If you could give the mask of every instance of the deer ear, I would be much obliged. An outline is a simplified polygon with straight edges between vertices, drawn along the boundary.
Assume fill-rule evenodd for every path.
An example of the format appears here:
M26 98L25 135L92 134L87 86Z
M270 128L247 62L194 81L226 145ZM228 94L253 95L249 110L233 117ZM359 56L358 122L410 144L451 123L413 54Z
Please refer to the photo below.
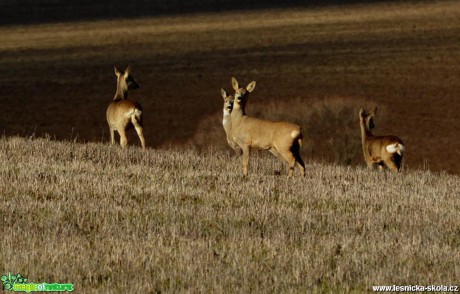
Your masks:
M117 76L121 75L122 73L120 69L115 65L114 66L114 71Z
M365 112L363 108L361 107L359 110L359 116L362 117L363 117Z
M226 100L224 99L228 96L226 91L225 90L221 88L221 94L224 100Z
M131 67L129 66L125 69L124 74L124 75L126 79L129 75L131 70Z
M377 111L377 107L375 107L370 111L369 115L370 113L370 116L375 116L375 115Z
M254 80L253 82L252 82L249 84L248 85L246 88L247 91L250 92L251 92L255 89L256 83Z
M231 78L232 86L235 91L239 89L239 85L237 80L233 77Z

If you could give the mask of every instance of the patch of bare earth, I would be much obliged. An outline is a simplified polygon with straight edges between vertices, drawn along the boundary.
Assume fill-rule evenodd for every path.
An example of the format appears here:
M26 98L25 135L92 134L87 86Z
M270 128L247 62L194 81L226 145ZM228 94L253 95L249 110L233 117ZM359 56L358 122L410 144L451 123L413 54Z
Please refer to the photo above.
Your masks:
M24 136L48 134L57 139L99 142L108 140L108 130L105 119L105 111L116 90L112 64L133 65L133 74L142 87L130 96L143 104L147 144L156 148L185 145L206 134L204 121L221 113L220 87L230 90L230 77L235 75L241 83L257 80L257 87L250 99L248 113L256 116L251 106L283 102L283 109L277 109L273 117L292 117L298 108L307 110L328 97L353 97L353 107L362 102L380 106L375 134L396 134L407 144L406 164L411 167L459 173L460 165L453 158L459 158L460 117L457 109L460 83L459 4L455 1L441 1L436 3L400 4L379 4L308 9L280 9L260 11L164 16L126 20L99 21L1 27L0 66L5 73L0 78L2 84L0 128L3 134ZM309 123L302 126L316 146L325 146L311 150L311 156L317 160L337 161L337 155L326 143L340 130L323 133L326 128L310 120L307 112L292 119ZM356 128L359 121L352 113L337 124L346 125L355 118ZM222 137L209 140L206 145L221 145ZM362 163L361 154L356 153L350 162ZM272 119L271 113L261 107L260 114ZM347 146L353 147L358 139L351 137ZM129 142L138 143L133 135Z

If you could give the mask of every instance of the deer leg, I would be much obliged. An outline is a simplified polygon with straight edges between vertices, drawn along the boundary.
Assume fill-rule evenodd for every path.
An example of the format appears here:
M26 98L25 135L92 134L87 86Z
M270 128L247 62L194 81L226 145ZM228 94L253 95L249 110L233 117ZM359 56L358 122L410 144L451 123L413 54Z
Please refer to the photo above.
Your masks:
M294 156L297 163L299 169L301 173L301 176L305 176L305 165L300 155L301 154L298 154L294 153Z
M139 137L141 143L142 149L145 149L145 141L143 133L143 128L141 123L134 117L132 118L132 122Z
M300 152L300 143L296 140L291 148L292 153L295 158L296 161L298 166L301 173L301 176L305 176L305 165L301 157Z
M377 169L381 169L380 164L378 162L374 162L371 161L367 162L367 165L368 169L374 170Z
M384 171L386 167L386 165L384 161L383 160L378 162L373 162L372 165L372 169L376 169L380 171Z
M242 148L243 154L243 175L245 175L245 177L248 173L249 160L250 152L250 148L249 146L245 146Z
M281 152L282 157L287 161L289 169L288 173L288 177L291 177L293 174L296 162L296 160L294 156L291 151L287 151L282 153Z
M126 132L125 128L119 128L118 130L120 137L120 144L122 148L125 148L127 145L128 141L126 136Z
M242 149L238 146L237 145L234 149L236 157L237 156L241 156L242 154Z
M236 156L240 156L242 154L242 150L238 144L232 141L228 140L228 142L234 151Z
M391 157L392 163L393 161L396 166L399 172L400 171L402 170L403 159L403 156L402 156L398 154L394 154L393 158L392 159Z
M283 160L284 159L278 151L274 148L271 148L267 150L269 151L269 152L273 154L276 158ZM277 171L276 173L278 173Z
M271 153L276 157L278 158L282 158L280 155L280 154L276 149L272 148L270 148L269 151Z
M112 146L115 142L115 131L114 129L110 127L110 132L111 142Z
M393 159L389 159L385 161L385 165L392 171L394 172L398 172L400 168L400 167L396 162L395 163Z

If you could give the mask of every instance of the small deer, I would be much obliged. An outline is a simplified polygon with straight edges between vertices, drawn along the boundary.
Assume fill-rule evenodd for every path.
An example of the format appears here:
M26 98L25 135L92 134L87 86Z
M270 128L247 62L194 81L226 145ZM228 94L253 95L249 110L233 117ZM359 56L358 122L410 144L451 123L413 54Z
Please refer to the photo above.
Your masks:
M250 82L247 87L239 87L239 84L235 77L231 77L232 86L235 92L234 97L234 99L240 99L246 101L246 102L241 104L242 110L245 115L246 113L245 111L246 103L249 97L249 93L250 93L255 89L256 83L255 81Z
M126 131L134 126L140 140L142 148L145 149L145 141L143 133L142 114L142 107L137 101L128 100L128 91L139 88L139 86L130 74L130 67L126 67L125 72L114 66L115 73L117 77L117 90L112 102L108 106L106 114L108 124L110 129L111 143L115 144L115 130L120 134L120 144L124 149L128 143L126 135Z
M374 122L374 117L377 111L377 106L368 113L362 108L359 110L362 144L364 158L369 168L373 169L377 167L380 169L388 168L396 173L401 170L405 147L401 139L395 136L373 136L371 130L375 127Z
M287 161L289 167L288 178L293 175L295 165L297 164L303 177L305 174L305 165L300 155L300 149L303 136L301 131L301 127L295 124L284 122L276 122L250 117L245 113L245 109L249 93L254 90L256 83L252 81L246 88L240 88L236 79L232 77L232 85L235 91L235 98L231 117L233 138L241 148L243 152L243 174L247 175L248 171L250 150L254 148L268 150L274 155Z
M241 155L242 151L238 144L233 140L232 133L231 112L233 108L234 100L233 96L229 95L228 94L224 89L221 89L221 94L223 98L224 102L223 111L223 117L222 124L223 122L223 127L225 131L228 143L234 151L235 151L236 155Z

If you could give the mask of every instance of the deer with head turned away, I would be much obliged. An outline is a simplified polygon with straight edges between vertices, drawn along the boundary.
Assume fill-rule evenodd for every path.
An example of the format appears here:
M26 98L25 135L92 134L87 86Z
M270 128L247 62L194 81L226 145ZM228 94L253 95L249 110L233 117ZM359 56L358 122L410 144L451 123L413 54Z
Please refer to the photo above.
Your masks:
M107 109L106 116L110 131L111 143L115 144L115 130L120 134L120 144L124 149L128 143L126 133L130 128L134 127L140 140L142 148L145 149L145 141L143 133L142 114L142 106L137 102L132 100L128 100L128 91L140 88L130 73L130 67L128 67L123 71L116 66L114 66L115 74L117 77L117 90L112 102L109 105Z
M405 148L404 144L400 138L392 135L384 136L374 136L371 130L375 127L374 122L374 117L377 111L377 106L368 113L362 108L359 111L360 124L362 141L362 145L364 158L368 167L373 169L377 167L381 169L387 168L395 172L401 171Z
M295 165L299 167L301 175L305 176L305 165L300 155L300 150L302 137L301 127L295 124L287 122L276 122L250 117L245 113L245 109L249 94L254 90L256 83L252 82L245 87L240 87L236 79L232 77L232 85L235 91L234 102L233 109L231 113L232 129L233 138L241 148L243 152L243 174L248 175L249 158L251 149L260 149L267 150L279 158L283 159L288 163L289 169L288 176L291 177L294 171Z
M242 151L238 144L233 140L232 133L231 112L233 108L234 101L234 97L233 96L228 94L224 89L221 89L221 94L223 98L224 102L223 109L223 119L222 121L224 130L226 134L227 141L228 143L235 152L236 155L241 155Z

